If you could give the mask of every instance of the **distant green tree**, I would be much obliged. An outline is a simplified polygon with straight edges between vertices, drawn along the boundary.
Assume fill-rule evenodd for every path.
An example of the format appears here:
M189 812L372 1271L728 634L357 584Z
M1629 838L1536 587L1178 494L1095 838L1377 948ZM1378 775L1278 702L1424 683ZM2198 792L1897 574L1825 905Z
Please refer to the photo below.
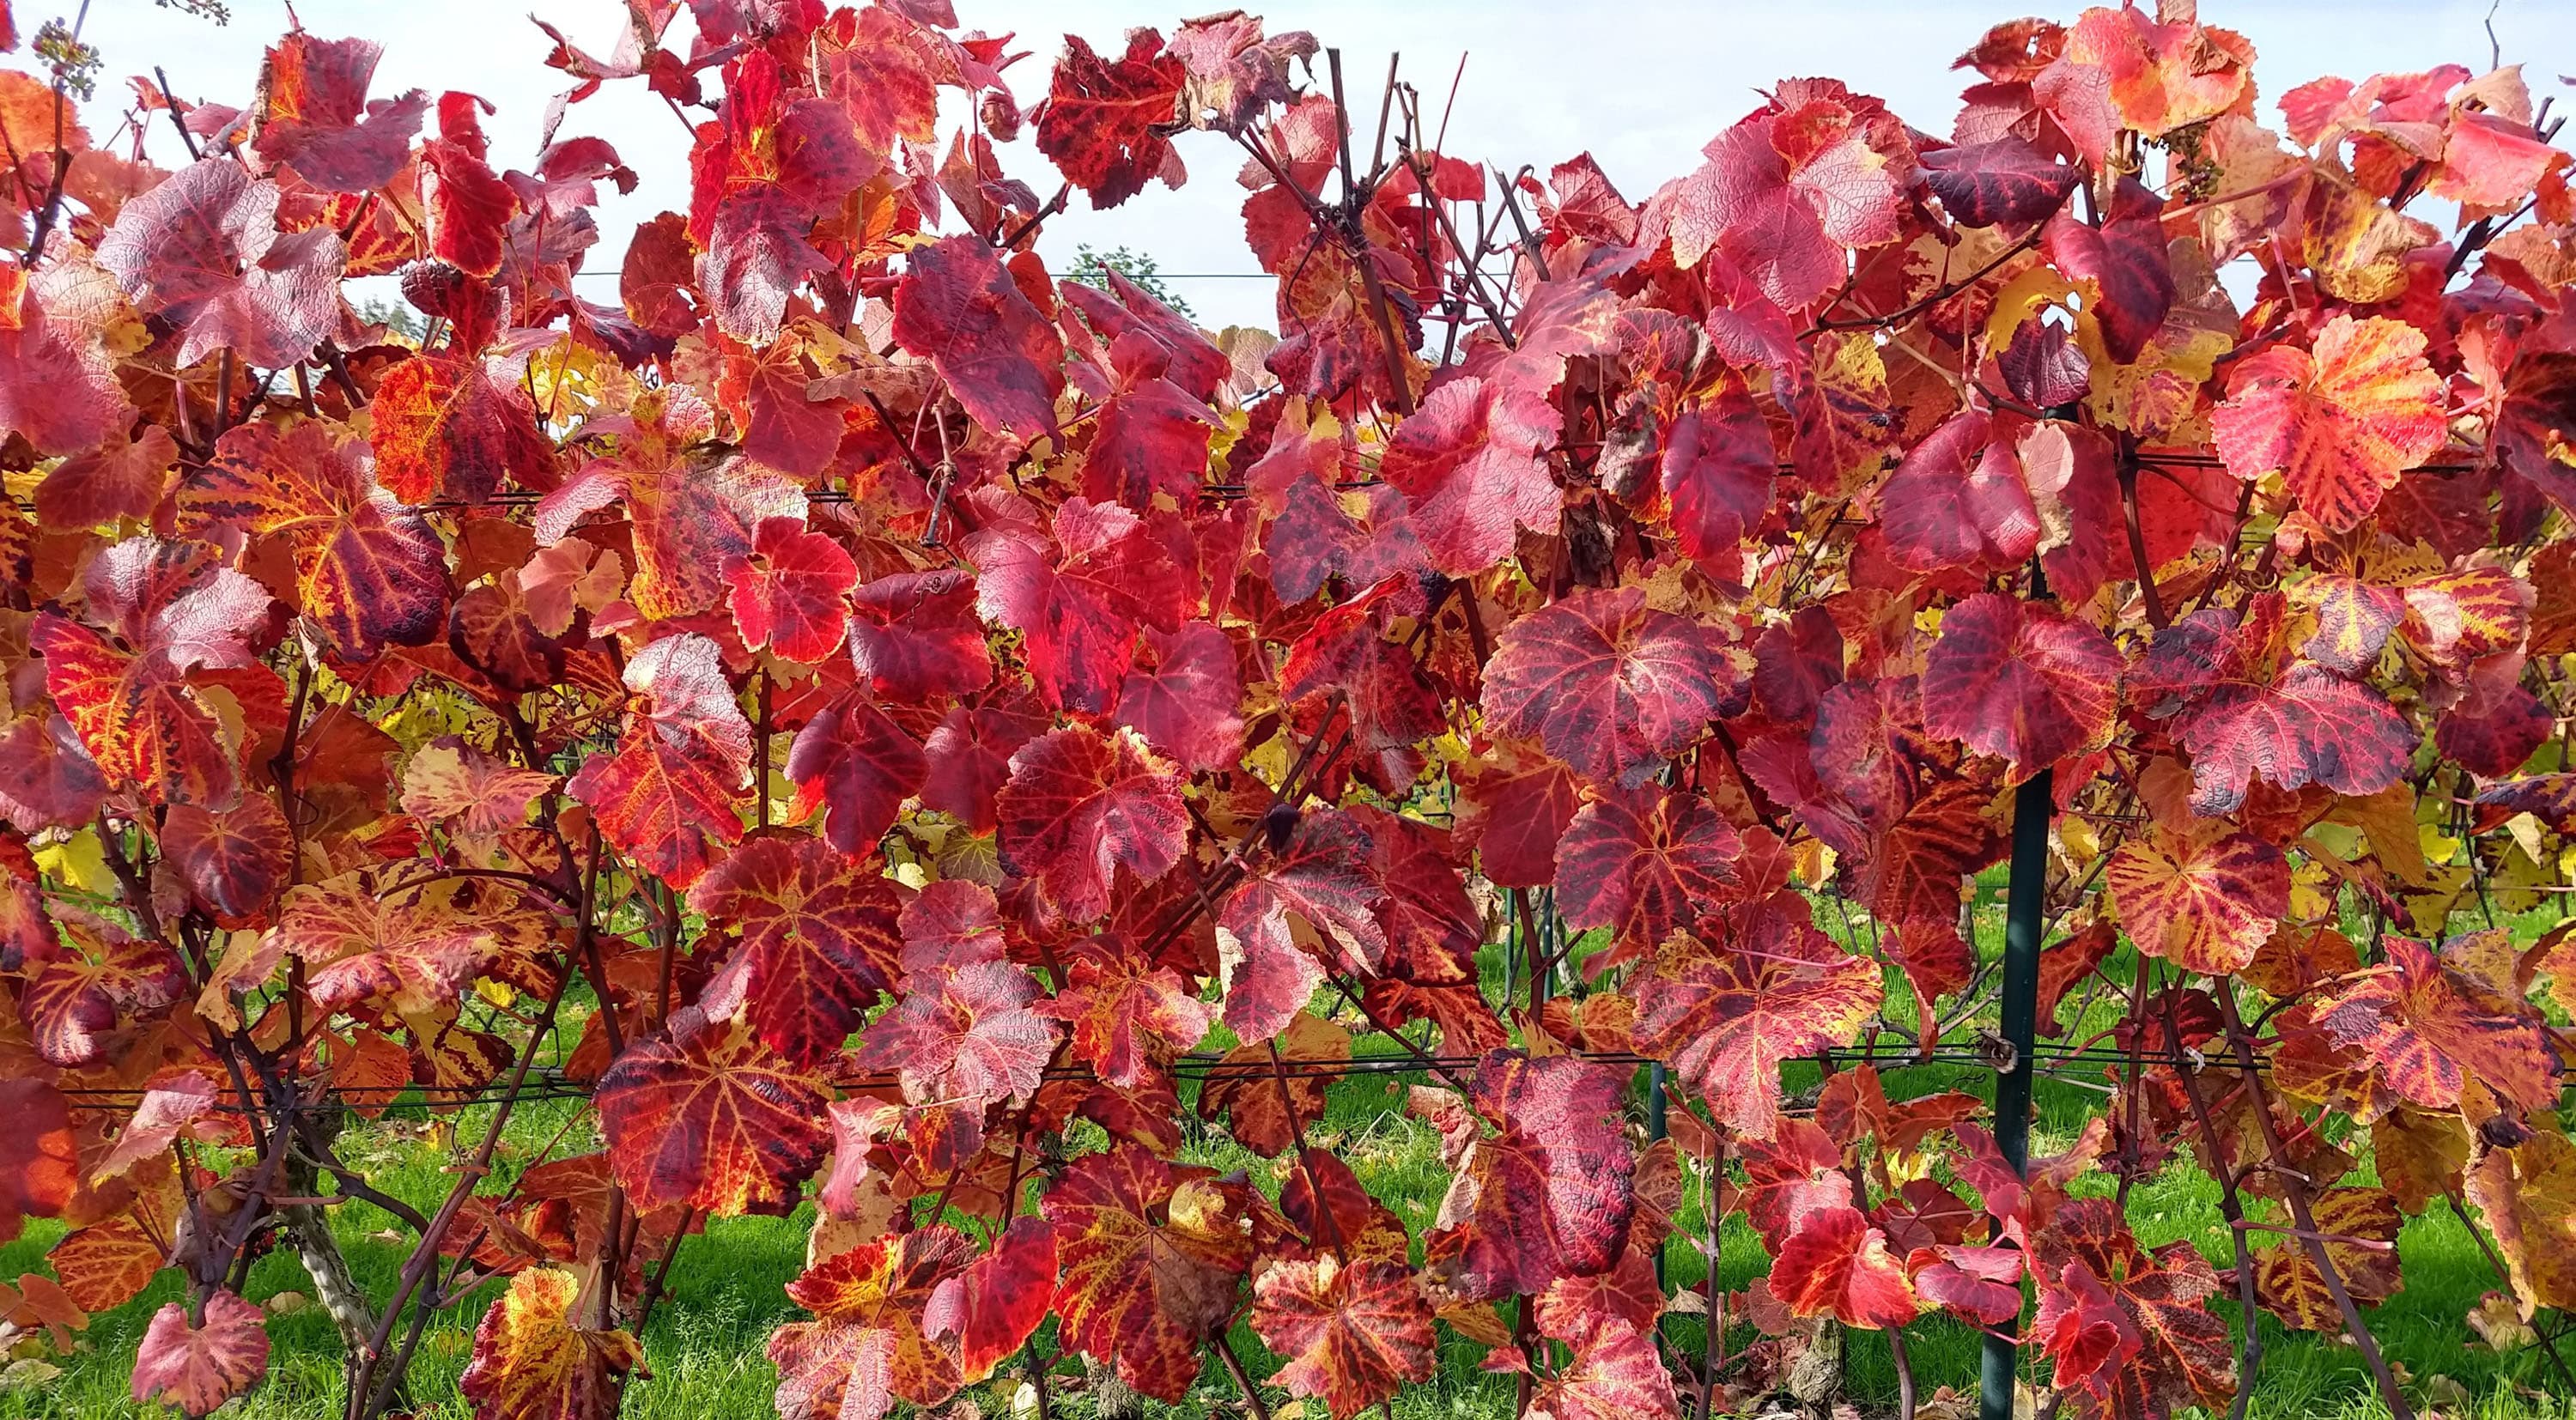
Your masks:
M1195 313L1186 301L1177 296L1159 274L1158 264L1153 257L1135 252L1122 245L1102 253L1086 243L1078 246L1075 264L1065 275L1067 279L1104 289L1108 287L1107 274L1113 271L1131 281L1183 316L1195 319Z
M407 340L418 343L425 335L425 324L417 313L406 304L370 297L359 304L358 315L366 322L387 327Z

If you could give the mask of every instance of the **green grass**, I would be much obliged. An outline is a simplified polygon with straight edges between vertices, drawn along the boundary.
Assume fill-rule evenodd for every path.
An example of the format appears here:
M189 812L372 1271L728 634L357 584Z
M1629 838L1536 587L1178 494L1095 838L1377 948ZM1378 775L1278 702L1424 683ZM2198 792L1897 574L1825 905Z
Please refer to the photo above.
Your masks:
M775 1375L763 1352L771 1328L801 1315L780 1291L801 1267L809 1210L791 1217L718 1219L682 1248L643 1341L651 1376L631 1386L624 1414L643 1420L701 1420L768 1415ZM2405 1289L2368 1318L2386 1354L2406 1375L2415 1397L2452 1417L2576 1417L2536 1348L2502 1356L2482 1346L2461 1320L2482 1294L2501 1286L2473 1237L2440 1205L2405 1226ZM1337 1083L1312 1140L1339 1153L1417 1234L1430 1225L1448 1178L1433 1130L1405 1114L1405 1076L1358 1075ZM0 1389L0 1420L151 1414L125 1394L129 1358L152 1311L181 1292L176 1273L166 1273L139 1299L94 1319L74 1355L48 1357L63 1373L39 1386ZM2385 1416L2356 1350L2333 1339L2287 1332L2265 1317L2263 1365L2251 1412L2263 1416ZM339 1414L342 1356L329 1320L310 1307L271 1319L274 1347L268 1379L221 1414L246 1420L326 1420ZM2233 1263L2214 1183L2186 1160L2132 1189L2129 1222L2148 1247L2185 1239L2223 1268ZM378 1188L427 1207L445 1193L444 1153L422 1141L426 1112L396 1109L385 1121L352 1128L348 1152ZM1396 1420L1509 1416L1514 1383L1476 1370L1481 1349L1444 1330L1439 1375L1394 1402ZM437 1318L412 1369L411 1393L423 1417L460 1420L469 1412L456 1391L477 1322L497 1282ZM1908 1328L1908 1346L1920 1392L1975 1387L1979 1335L1936 1316ZM403 1258L387 1215L355 1202L332 1212L356 1278L376 1297L387 1296ZM557 1155L597 1147L568 1102L542 1101L521 1109L505 1134L499 1176L524 1168L570 1123ZM2038 1083L2034 1155L2062 1149L2101 1106L2102 1095L2072 1082L2081 1065ZM1860 1332L1847 1346L1846 1392L1868 1414L1892 1409L1897 1380L1884 1336ZM1241 1169L1275 1193L1274 1167L1189 1118L1182 1157L1223 1170ZM1959 1087L1985 1093L1987 1071L1947 1064L1888 1071L1887 1093L1899 1098ZM1757 1237L1736 1217L1723 1230L1720 1284L1734 1290L1769 1268ZM245 1295L255 1301L311 1288L292 1254L276 1253L254 1265ZM0 1250L0 1279L38 1270L60 1227L39 1222ZM1241 1406L1222 1370L1212 1362L1177 1415L1238 1414ZM1679 1237L1666 1247L1669 1287L1697 1286L1705 1273L1696 1249ZM1678 1356L1698 1357L1704 1338L1698 1317L1666 1317L1663 1333ZM1057 1377L1059 1416L1088 1417L1077 1367ZM1231 1339L1256 1376L1277 1364L1245 1325ZM486 1113L476 1108L449 1117L464 1138L479 1138ZM988 1387L973 1395L987 1416L1008 1413L1008 1393ZM2110 1020L2118 1006L2096 1001L2074 1038ZM1985 911L1977 936L1990 953L2000 935L1999 917ZM1695 1184L1680 1214L1686 1230L1702 1208ZM1793 1066L1790 1089L1813 1085L1817 1067ZM1362 1038L1363 1053L1400 1054L1393 1042ZM2112 1180L2095 1174L2079 1190L2110 1192ZM2210 1309L2235 1323L2235 1306L2220 1299ZM1499 965L1488 960L1488 990L1499 990Z

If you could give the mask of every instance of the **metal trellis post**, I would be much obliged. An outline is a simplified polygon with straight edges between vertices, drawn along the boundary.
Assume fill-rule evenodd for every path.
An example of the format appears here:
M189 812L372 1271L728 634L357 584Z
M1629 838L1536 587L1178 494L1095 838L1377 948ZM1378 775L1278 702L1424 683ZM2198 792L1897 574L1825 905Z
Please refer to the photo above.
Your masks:
M2036 1011L2050 817L2053 810L2052 770L2043 766L2021 784L2016 793L2008 884L2004 964L2001 1001L2001 1032L2012 1053L2008 1068L1998 1076L1995 1091L1994 1138L2003 1157L2017 1173L2026 1173L2028 1135L2031 1112ZM1989 1332L1985 1340L1981 1367L1980 1420L2014 1420L2018 1345ZM2044 576L2035 562L2032 568L2033 600L2049 596Z

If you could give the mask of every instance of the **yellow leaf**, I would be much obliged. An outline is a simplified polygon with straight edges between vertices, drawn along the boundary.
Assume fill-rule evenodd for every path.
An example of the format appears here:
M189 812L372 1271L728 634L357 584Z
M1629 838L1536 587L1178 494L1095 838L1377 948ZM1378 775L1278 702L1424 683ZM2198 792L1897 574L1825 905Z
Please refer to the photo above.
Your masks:
M94 828L84 828L66 840L34 850L33 856L41 872L84 893L106 896L116 894L120 885L106 863L102 846Z

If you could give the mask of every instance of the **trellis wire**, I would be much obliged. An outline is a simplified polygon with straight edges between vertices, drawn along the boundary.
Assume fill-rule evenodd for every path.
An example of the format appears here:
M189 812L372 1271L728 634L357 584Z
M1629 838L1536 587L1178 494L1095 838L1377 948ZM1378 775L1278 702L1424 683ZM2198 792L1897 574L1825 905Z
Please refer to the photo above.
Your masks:
M1332 1081L1350 1077L1417 1074L1438 1070L1472 1071L1484 1057L1477 1054L1395 1054L1335 1060L1250 1060L1231 1063L1214 1052L1196 1052L1169 1062L1175 1078L1208 1083L1269 1080L1282 1071L1292 1080ZM496 1082L479 1085L370 1085L333 1088L328 1095L352 1105L415 1103L440 1108L463 1108L501 1098L508 1091ZM1995 1054L1977 1046L1942 1047L1932 1050L1835 1050L1836 1063L1895 1068L1947 1066L1995 1067ZM539 1068L517 1095L520 1101L591 1098L592 1085L556 1069ZM2131 1057L2116 1046L2060 1046L2042 1043L2034 1048L2034 1059L2120 1065ZM132 1107L147 1093L141 1087L71 1086L59 1089L61 1094L90 1108ZM2243 1065L2224 1056L2149 1050L2139 1057L2151 1064L2240 1071ZM823 1076L823 1081L844 1090L863 1091L898 1088L901 1078L895 1071ZM1564 1053L1601 1065L1635 1067L1664 1063L1634 1051L1568 1051ZM1095 1070L1069 1064L1042 1072L1046 1083L1098 1084ZM246 1113L243 1105L226 1102L216 1109Z

